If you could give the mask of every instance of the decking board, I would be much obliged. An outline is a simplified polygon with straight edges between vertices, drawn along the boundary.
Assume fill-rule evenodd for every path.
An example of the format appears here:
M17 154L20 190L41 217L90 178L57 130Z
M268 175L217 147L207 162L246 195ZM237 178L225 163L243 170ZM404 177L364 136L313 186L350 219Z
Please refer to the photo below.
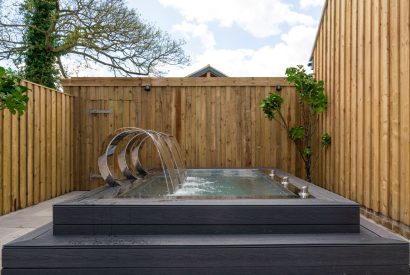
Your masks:
M106 274L131 274L136 271L140 274L191 274L195 271L202 275L212 271L216 274L235 274L239 269L256 274L268 274L274 270L281 274L295 274L302 271L307 274L325 274L331 272L335 274L358 274L365 272L369 274L382 274L387 271L391 274L407 274L409 244L397 238L374 225L362 226L361 234L298 234L198 235L152 235L148 236L134 235L113 236L99 235L53 236L51 224L44 227L5 246L3 252L3 275L18 274L46 274L45 270L54 274L74 274L85 271L89 274L94 274L103 268ZM379 234L393 238L381 238Z

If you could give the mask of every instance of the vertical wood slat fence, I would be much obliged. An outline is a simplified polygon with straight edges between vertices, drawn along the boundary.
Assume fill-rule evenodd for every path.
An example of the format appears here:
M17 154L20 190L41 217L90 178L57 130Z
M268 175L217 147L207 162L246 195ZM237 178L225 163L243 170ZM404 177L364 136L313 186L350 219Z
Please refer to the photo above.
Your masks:
M385 0L328 0L325 8L313 52L315 76L325 81L329 100L329 108L321 123L321 130L330 132L332 136L332 145L328 152L321 155L319 169L314 178L316 182L331 190L360 203L372 211L375 215L383 218L381 222L402 232L401 227L410 236L409 227L401 224L410 225L410 65L410 4L408 0L389 1Z
M31 89L28 93L30 99L26 113L22 116L12 115L6 110L0 111L0 215L20 209L60 195L73 190L73 152L72 148L73 134L71 130L73 125L73 100L72 96L29 82L23 81L23 84Z
M292 123L297 119L296 107L297 103L294 89L282 78L106 78L73 78L62 82L65 92L74 96L74 120L76 141L75 146L75 176L76 189L83 190L91 189L104 183L98 177L97 159L101 152L101 145L105 137L117 128L131 126L166 132L175 136L181 145L188 167L278 167L298 175L302 175L303 168L294 146L289 140L285 131L276 123L267 120L259 107L260 101L280 83L283 87L282 93L285 99L283 107L288 120ZM153 164L155 153L152 147L142 153L143 164L149 166ZM144 89L144 85L150 85L151 89L148 93Z
M283 78L221 78L207 79L173 78L75 78L63 82L65 94L28 82L24 83L32 89L27 113L23 117L12 116L6 111L0 112L0 213L5 213L37 203L72 190L87 190L103 184L98 177L97 159L100 153L103 139L111 132L119 127L134 126L172 133L181 144L189 167L277 167L303 177L303 165L285 132L277 123L268 121L258 107L260 100L280 84L284 87L282 93L285 99L284 111L290 124L297 121L297 102L293 88ZM387 70L391 72L391 66L367 69L363 68L367 54L359 58L357 36L346 33L356 21L346 11L345 26L334 35L342 47L336 59L326 48L333 39L325 37L323 30L327 25L327 18L325 13L314 52L316 75L325 80L330 103L320 128L331 133L333 138L332 146L321 155L318 169L314 169L314 181L361 204L407 225L408 198L407 159L408 146L405 134L409 131L406 118L406 96L396 90L399 99L396 103L392 98L392 72L386 76L381 72ZM380 51L373 45L371 56L380 56L380 60L372 59L373 65L378 66L390 58L382 54L382 49L388 45L387 40L380 43ZM153 148L143 151L143 162L149 166L155 162ZM387 22L380 7L380 22ZM346 2L345 8L356 10L355 6ZM406 78L401 75L400 85L406 85ZM362 77L364 71L373 73L371 77ZM341 33L345 33L346 41L336 37ZM329 56L340 61L335 63L328 61ZM151 86L150 92L143 90L146 84ZM377 34L381 37L388 29L383 24L385 30ZM400 62L402 70L406 69L405 62ZM394 122L392 111L398 114ZM399 145L403 150L391 150ZM373 84L370 89L364 82ZM368 87L363 90L359 86Z

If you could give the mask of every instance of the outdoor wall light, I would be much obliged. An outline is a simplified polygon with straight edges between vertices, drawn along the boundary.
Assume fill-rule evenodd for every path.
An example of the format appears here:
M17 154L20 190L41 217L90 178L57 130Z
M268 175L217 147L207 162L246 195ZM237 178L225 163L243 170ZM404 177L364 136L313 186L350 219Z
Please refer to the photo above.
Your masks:
M147 92L150 92L151 90L151 85L148 84L144 86L144 90Z
M313 58L308 62L307 66L313 71L315 70L315 60Z
M282 90L282 86L280 85L276 85L276 87L275 87L277 92L280 92Z

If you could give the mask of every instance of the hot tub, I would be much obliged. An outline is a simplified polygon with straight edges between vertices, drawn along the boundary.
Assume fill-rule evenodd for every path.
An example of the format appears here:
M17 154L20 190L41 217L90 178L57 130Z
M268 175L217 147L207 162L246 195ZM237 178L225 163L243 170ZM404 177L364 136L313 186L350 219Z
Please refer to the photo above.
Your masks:
M103 186L76 200L54 205L53 229L55 234L105 234L112 235L135 234L234 234L262 233L266 234L291 233L359 233L359 205L342 197L311 184L277 169L277 179L269 177L270 169L193 169L187 171L189 180L174 193L168 194L161 173L121 186L113 187ZM303 187L308 187L309 197L303 199L298 195ZM277 180L288 176L289 182L286 188Z

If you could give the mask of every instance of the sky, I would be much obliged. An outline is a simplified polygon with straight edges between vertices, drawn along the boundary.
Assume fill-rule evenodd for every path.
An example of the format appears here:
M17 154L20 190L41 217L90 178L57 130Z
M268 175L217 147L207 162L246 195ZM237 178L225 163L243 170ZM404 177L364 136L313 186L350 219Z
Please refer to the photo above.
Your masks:
M161 68L165 72L164 76L185 76L209 64L220 71L229 76L283 76L287 67L307 64L309 60L325 0L208 0L204 1L188 0L124 0L130 8L136 9L142 19L169 33L174 39L185 39L184 50L191 60L188 66L173 66ZM64 64L68 67L68 71L71 76L113 76L112 72L101 66L92 64L91 69L77 59L63 58Z
M205 1L185 0L127 0L129 7L135 8L142 18L154 24L164 31L169 32L173 38L183 38L186 42L184 48L191 60L189 66L167 68L167 76L185 76L209 64L229 76L283 76L286 68L300 64L304 65L308 63L325 0L209 0Z

